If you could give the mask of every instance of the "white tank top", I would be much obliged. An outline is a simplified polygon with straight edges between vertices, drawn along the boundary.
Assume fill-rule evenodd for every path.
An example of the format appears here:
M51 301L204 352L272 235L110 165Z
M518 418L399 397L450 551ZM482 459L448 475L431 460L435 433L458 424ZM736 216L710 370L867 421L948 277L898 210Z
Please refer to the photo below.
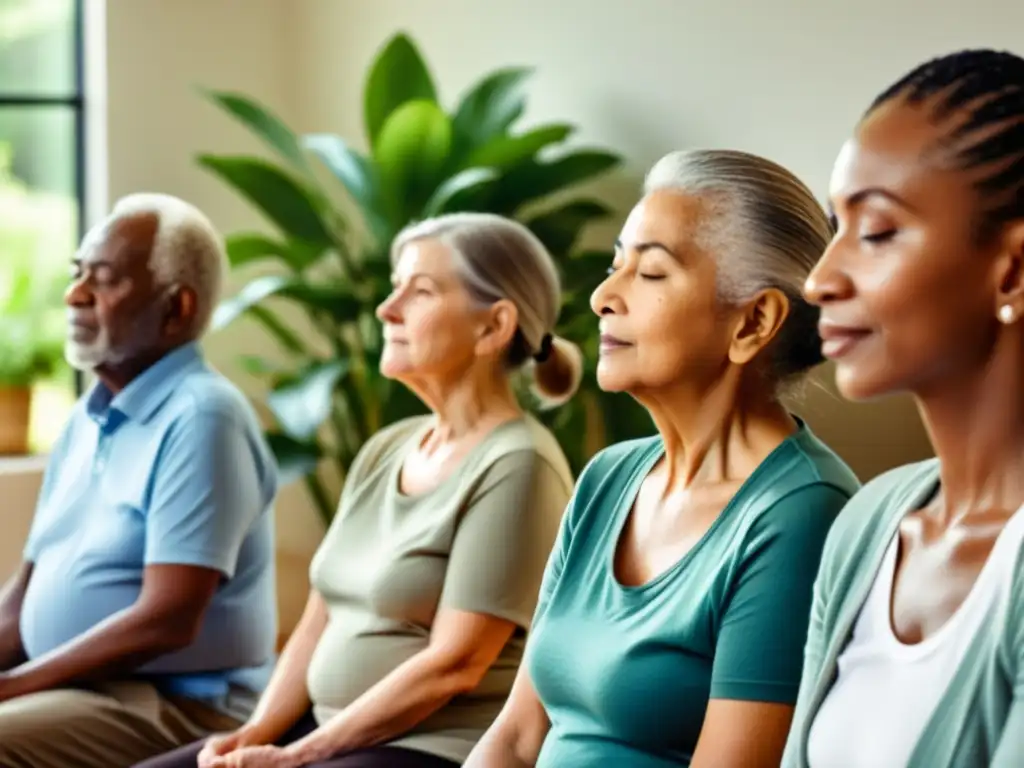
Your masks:
M965 601L941 629L918 644L904 645L893 633L889 612L900 535L894 536L855 624L851 639L838 658L838 677L823 702L810 729L808 747L809 768L902 768L907 765L916 745L969 647L990 609L1002 599L1010 588L1014 565L1024 537L1024 507L1013 515L1001 532Z

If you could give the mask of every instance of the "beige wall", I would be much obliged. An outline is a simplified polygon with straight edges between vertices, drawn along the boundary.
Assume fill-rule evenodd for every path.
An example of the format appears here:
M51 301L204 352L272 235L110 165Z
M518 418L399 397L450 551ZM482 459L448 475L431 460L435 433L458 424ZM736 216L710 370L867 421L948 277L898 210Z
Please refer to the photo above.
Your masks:
M629 158L625 171L599 188L625 207L631 202L644 169L665 150L694 146L727 146L758 152L785 163L824 196L831 163L842 140L869 99L905 69L932 54L967 45L1018 46L1024 5L1003 0L976 0L965 15L962 1L938 0L920 8L909 0L864 0L856 5L798 0L703 2L692 0L559 0L522 0L501 4L464 0L109 0L104 28L106 36L106 106L106 188L110 199L141 188L168 191L196 201L225 231L262 225L228 189L194 167L194 153L259 151L242 130L194 94L197 84L239 90L258 97L303 131L332 130L360 143L360 92L365 67L377 46L396 29L409 30L423 47L448 101L484 71L512 63L537 66L526 122L569 119L581 125L580 140L613 146ZM850 406L829 393L827 370L800 410L864 477L927 454L928 447L914 411L906 401ZM304 588L304 562L320 534L316 521L298 486L284 492L278 510L285 628L295 620ZM32 506L39 475L23 464L0 469L0 493L9 522L0 552L0 572L14 563ZM234 377L233 354L266 348L263 338L243 325L209 339L208 348L214 362ZM607 242L615 226L593 233L593 242ZM248 392L258 392L251 381L239 379Z
M761 153L792 168L824 199L833 158L860 113L874 96L906 70L930 56L965 46L997 46L1024 52L1017 32L1024 23L1024 4L997 0L977 0L966 14L960 0L937 0L921 7L909 0L864 0L851 4L805 0L725 0L715 3L692 0L518 0L512 3L485 3L474 0L363 0L341 3L330 0L303 0L296 22L299 38L308 42L298 52L298 107L303 125L361 139L359 100L363 69L382 40L399 28L410 33L424 50L448 103L481 74L501 65L526 64L537 66L526 122L570 120L581 125L580 140L613 146L629 159L625 172L599 188L628 207L645 169L666 150L699 146L731 147ZM797 411L866 478L895 465L931 454L913 406L905 398L858 406L845 403L834 394L828 367ZM607 243L617 223L593 236Z

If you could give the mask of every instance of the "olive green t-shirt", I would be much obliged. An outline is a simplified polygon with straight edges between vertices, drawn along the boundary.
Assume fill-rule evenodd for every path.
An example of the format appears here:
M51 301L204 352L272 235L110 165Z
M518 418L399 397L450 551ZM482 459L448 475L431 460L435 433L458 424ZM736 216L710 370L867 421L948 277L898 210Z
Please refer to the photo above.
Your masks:
M541 424L528 417L502 424L486 437L450 476L428 493L408 497L398 489L402 460L427 436L432 419L427 417L404 420L376 434L359 454L348 475L338 513L311 564L311 583L328 604L329 622L311 661L307 681L316 719L322 724L428 645L437 610L447 608L492 615L516 623L516 631L476 690L453 699L412 731L388 744L412 748L462 762L504 705L519 665L547 560L573 486L572 474L557 441Z

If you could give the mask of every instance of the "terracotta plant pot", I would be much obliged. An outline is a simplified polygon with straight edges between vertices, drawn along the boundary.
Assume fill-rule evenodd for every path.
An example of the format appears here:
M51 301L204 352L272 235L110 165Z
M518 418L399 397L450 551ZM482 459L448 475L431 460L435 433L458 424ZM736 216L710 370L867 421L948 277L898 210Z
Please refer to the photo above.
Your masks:
M28 453L29 445L29 431L32 390L26 387L9 387L0 385L0 455L23 455Z

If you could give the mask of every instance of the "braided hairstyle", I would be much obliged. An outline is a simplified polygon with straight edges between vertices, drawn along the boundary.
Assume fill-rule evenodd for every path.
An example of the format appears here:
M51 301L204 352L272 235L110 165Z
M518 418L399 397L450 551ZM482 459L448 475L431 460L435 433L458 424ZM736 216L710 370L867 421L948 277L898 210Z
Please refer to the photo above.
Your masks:
M1024 218L1024 59L1011 53L984 49L962 51L933 59L916 68L877 97L865 115L900 95L913 105L935 97L932 116L937 123L959 116L946 140L958 167L965 170L978 170L980 177L974 186L985 203L979 223L979 234L985 238L1007 222Z

